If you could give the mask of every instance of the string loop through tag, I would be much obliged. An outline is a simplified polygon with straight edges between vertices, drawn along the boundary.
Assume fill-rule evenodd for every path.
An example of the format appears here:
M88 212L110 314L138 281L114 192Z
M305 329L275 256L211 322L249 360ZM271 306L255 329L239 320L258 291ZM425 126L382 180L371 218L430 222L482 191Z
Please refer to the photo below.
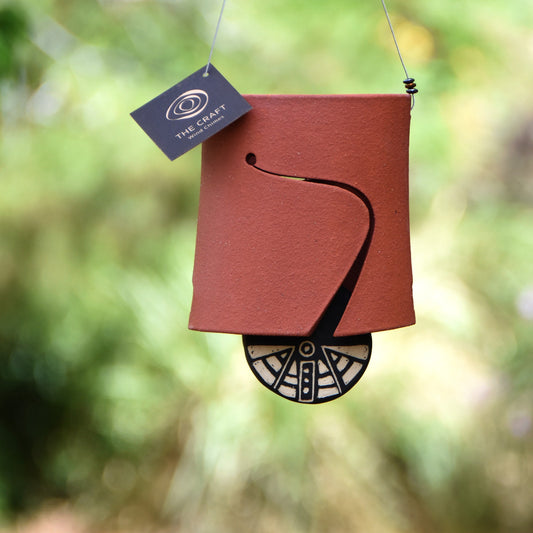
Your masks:
M226 0L223 0L216 27L212 42L210 51L205 71L203 75L205 77L209 75L208 71L210 66L216 40L220 26L222 17L224 10L226 2Z

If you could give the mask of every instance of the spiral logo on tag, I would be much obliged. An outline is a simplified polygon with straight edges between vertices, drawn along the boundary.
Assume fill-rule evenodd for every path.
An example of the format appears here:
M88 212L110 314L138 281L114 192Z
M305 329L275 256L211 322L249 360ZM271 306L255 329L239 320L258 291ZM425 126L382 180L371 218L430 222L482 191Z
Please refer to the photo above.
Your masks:
M174 100L168 108L166 114L167 120L182 120L191 118L197 115L203 111L207 105L208 101L208 95L205 91L198 89L193 89L183 93Z

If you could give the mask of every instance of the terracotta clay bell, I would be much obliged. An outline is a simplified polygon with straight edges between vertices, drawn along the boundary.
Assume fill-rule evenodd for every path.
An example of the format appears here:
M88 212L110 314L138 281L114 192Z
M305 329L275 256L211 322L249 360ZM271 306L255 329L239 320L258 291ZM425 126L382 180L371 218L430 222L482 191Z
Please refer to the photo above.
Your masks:
M256 377L271 390L288 399L304 403L320 403L341 396L358 381L369 362L371 350L371 333L410 325L415 322L412 295L408 191L409 132L411 99L407 94L382 95L245 95L253 110L204 143L197 240L193 280L194 290L189 327L194 330L242 334L247 360Z

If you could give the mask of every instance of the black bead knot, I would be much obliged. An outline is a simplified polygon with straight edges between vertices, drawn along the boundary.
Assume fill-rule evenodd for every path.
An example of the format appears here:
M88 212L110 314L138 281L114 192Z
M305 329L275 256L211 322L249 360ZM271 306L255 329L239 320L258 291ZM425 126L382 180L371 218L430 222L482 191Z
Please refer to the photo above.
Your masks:
M418 89L414 88L416 87L415 79L413 78L406 78L403 82L405 86L406 90L407 93L412 95L418 93Z

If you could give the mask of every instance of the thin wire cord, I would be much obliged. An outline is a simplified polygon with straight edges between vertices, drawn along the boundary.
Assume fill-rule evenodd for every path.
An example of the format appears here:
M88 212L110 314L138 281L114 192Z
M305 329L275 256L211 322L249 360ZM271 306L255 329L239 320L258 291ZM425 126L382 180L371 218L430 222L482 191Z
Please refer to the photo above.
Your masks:
M226 2L226 0L223 0L223 1L215 31L211 47L208 60L204 74L204 76L207 76L209 67L210 66L216 40L220 26L222 17Z
M397 52L407 79L410 78L401 53L397 40L393 27L388 11L384 0L381 0L382 5L387 19L388 23L393 39ZM411 111L414 107L415 103L415 98L414 94L411 94L412 105L411 106Z
M399 57L406 76L408 79L409 77L403 58L401 53L399 47L394 30L392 24L386 5L384 0L381 0L383 7L389 26L397 51Z

